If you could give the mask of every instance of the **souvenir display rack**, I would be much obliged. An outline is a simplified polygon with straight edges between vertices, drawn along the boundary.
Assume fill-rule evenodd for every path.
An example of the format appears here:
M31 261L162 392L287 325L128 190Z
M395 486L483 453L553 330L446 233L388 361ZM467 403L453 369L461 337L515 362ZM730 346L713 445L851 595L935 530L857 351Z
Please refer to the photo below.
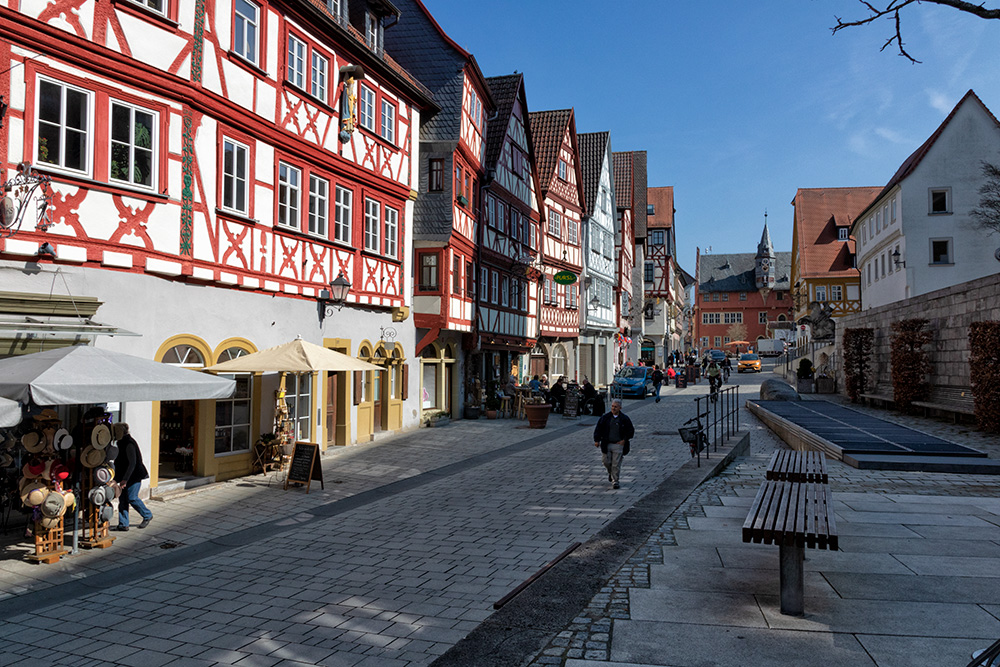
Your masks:
M28 561L50 564L57 562L64 555L69 553L64 544L64 516L59 518L55 526L49 529L44 528L40 522L34 521L34 531L35 553L26 555Z

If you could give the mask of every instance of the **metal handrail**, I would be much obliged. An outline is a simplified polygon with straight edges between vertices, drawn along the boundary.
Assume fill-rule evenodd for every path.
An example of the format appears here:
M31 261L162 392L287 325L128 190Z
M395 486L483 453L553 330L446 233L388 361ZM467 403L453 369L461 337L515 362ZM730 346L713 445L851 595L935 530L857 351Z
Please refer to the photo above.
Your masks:
M720 441L726 440L739 430L739 384L719 390L717 400L713 402L710 395L695 397L697 415L704 420L703 425L706 434L710 435L709 442L716 452Z

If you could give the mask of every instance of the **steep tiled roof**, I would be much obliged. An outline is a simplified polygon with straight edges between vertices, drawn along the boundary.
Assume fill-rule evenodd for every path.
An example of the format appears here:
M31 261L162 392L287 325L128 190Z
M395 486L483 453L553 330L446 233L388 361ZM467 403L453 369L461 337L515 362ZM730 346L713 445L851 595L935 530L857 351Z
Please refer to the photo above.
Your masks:
M494 99L497 104L496 117L488 123L485 163L486 168L494 168L499 157L507 131L514 104L521 89L523 75L518 72L513 74L486 78L486 82Z
M799 189L793 201L794 211L794 227L798 252L798 267L800 276L806 278L828 276L857 276L857 272L851 265L849 256L855 252L855 240L843 241L838 239L838 227L851 225L861 211L865 209L880 192L880 187L849 187L845 188L829 188Z
M723 254L701 255L699 259L699 275L701 282L698 286L699 292L727 292L756 291L755 263L756 253L735 253L733 254ZM774 290L790 290L791 252L775 252L774 274L776 278Z
M619 208L631 208L633 200L633 193L632 164L631 153L615 152L613 155L613 172L615 187L616 206Z
M599 132L578 134L578 143L580 155L580 163L583 180L583 188L586 200L588 204L586 215L590 215L596 202L600 182L602 165L607 152L610 141L610 132Z
M535 112L529 112L529 121L537 164L537 171L542 187L542 191L546 192L554 174L558 159L563 138L573 113L572 109L564 109Z
M647 157L645 151L630 151L613 153L616 202L618 208L630 208L633 212L633 224L636 239L641 240L646 238L647 198Z
M929 138L905 160L890 180L866 208L858 213L859 218L864 216L872 204L886 194L911 173L920 163L948 125L960 107L968 101L973 100L980 105L989 117L1000 128L1000 123L971 88L957 104Z

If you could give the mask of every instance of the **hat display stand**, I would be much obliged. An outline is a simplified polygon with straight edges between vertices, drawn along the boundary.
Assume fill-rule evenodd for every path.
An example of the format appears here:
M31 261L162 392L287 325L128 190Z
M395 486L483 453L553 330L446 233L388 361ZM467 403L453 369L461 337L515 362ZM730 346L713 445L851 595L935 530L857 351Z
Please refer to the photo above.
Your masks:
M92 549L103 549L112 546L115 538L110 535L110 522L102 520L101 515L102 506L98 506L90 501L90 491L95 485L95 470L88 470L81 477L81 502L84 508L83 517L82 535L78 542L81 547Z
M274 433L277 438L276 443L280 456L276 470L284 471L290 463L295 441L294 432L294 423L290 416L289 410L285 399L286 395L286 373L281 372L279 388L276 393L276 402L274 424Z
M35 553L26 555L27 560L33 562L51 564L59 561L62 556L69 553L69 549L65 548L64 541L64 517L59 517L55 525L50 528L44 528L39 521L35 521L34 528Z

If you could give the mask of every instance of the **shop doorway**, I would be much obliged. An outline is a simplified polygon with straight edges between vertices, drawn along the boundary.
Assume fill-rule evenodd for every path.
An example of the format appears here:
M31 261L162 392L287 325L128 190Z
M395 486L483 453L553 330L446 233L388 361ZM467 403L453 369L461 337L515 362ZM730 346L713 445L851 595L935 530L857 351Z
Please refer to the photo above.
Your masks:
M159 432L160 438L158 469L160 479L172 479L194 475L194 465L195 426L197 422L197 401L161 401Z
M536 375L540 377L548 374L548 360L546 351L543 346L538 346L533 349L529 358L528 380L532 379Z
M332 446L336 445L337 407L338 377L339 373L333 372L327 373L326 399L325 422L325 428L326 444L328 448Z

